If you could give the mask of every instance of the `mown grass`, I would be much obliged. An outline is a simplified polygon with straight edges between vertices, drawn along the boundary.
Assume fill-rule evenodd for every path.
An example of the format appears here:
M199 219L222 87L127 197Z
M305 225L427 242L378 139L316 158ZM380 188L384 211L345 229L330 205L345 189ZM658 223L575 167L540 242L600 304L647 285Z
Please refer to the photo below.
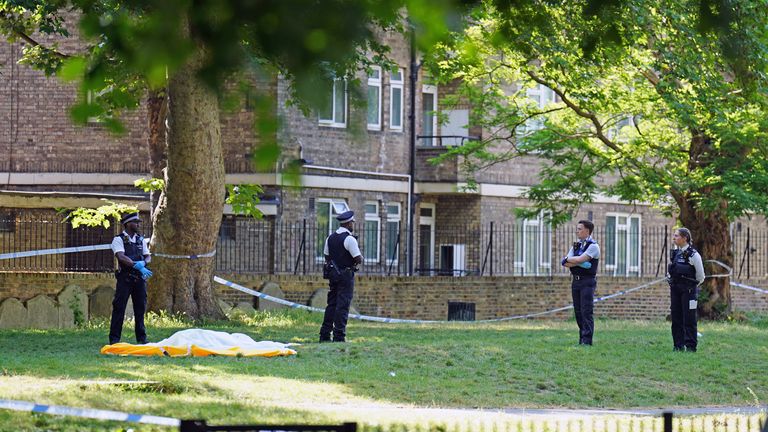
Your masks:
M768 399L768 320L758 317L747 323L701 323L700 351L696 354L672 352L669 325L663 322L598 321L594 347L577 346L578 337L574 322L521 321L493 324L396 325L350 322L348 344L316 344L320 315L295 310L283 313L242 316L228 322L204 323L202 328L245 333L255 339L300 343L297 356L274 358L150 358L101 356L98 349L106 342L107 323L95 323L79 330L0 330L0 398L184 418L204 418L212 424L230 423L321 422L351 420L372 423L440 421L430 416L421 418L398 407L510 409L514 408L638 408L747 405L765 404ZM127 426L120 424L0 411L0 430L92 430L100 426L112 431ZM160 340L192 324L164 316L150 318L148 325L150 339ZM108 383L117 380L143 381L135 384ZM163 429L131 425L136 430ZM125 335L132 336L130 325Z

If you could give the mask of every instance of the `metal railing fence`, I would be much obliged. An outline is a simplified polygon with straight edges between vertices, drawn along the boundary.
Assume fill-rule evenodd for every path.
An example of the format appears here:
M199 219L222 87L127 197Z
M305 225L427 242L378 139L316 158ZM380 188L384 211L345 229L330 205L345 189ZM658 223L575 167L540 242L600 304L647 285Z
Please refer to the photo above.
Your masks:
M495 276L508 275L531 276L556 276L569 274L560 262L574 242L575 234L571 226L555 229L546 226L491 222L484 224L474 222L460 225L417 225L414 230L413 266L415 275L430 276ZM228 218L224 219L219 235L215 267L218 272L261 274L320 274L322 269L324 241L331 227L317 225L310 219L283 223L268 219ZM599 226L592 235L602 248L598 271L601 276L631 277L664 276L671 245L672 227L662 226L622 228ZM0 253L48 249L110 243L118 228L82 227L75 229L60 220L23 215L17 215L11 219L0 220ZM405 248L409 234L401 223L382 221L358 221L356 233L365 260L359 274L374 275L406 275L408 266ZM111 271L115 264L110 250L60 255L49 255L0 260L0 270L53 272L60 271ZM735 279L768 277L768 229L747 228L731 230L733 259Z

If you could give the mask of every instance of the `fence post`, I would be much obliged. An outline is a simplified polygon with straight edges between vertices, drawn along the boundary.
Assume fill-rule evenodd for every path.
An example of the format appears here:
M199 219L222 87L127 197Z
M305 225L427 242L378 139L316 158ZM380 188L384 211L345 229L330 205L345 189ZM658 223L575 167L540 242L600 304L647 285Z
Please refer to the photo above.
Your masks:
M673 413L671 412L664 412L663 415L664 432L672 432L673 428L673 423L672 421L673 417Z
M493 276L494 272L494 249L493 245L494 237L494 221L490 221L490 237L489 241L490 255L490 276Z
M306 227L306 219L303 219L303 223L302 238L299 249L298 254L297 252L294 268L294 275L297 274L299 262L302 258L304 254L305 245ZM304 263L303 270L304 274L306 274L306 259L304 259Z
M751 227L747 226L747 242L746 246L747 250L747 279L750 279L750 274L751 276L750 270L751 248L751 242L750 244L751 236Z
M662 252L660 255L659 261L657 264L656 274L655 277L659 277L659 269L660 271L662 260L667 263L668 257L668 250L667 246L668 236L668 228L666 224L664 227L664 239L662 248Z

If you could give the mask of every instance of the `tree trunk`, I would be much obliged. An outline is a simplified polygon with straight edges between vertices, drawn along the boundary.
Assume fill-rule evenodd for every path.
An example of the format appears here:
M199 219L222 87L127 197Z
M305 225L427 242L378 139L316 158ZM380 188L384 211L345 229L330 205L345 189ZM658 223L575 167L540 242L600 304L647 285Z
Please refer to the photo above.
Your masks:
M196 55L170 78L168 89L168 131L167 166L165 178L166 189L161 193L153 219L152 253L174 255L198 255L213 251L216 246L225 196L225 177L217 95L198 79L197 72L206 54L199 47ZM149 309L183 313L194 319L206 318L217 319L225 317L215 299L212 279L215 257L192 259L182 259L154 256L151 266L156 275L151 279L148 295Z
M716 260L732 268L733 264L733 257L729 227L729 220L724 211L717 211L705 214L695 209L695 205L688 200L681 205L680 219L686 228L691 230L694 248L698 250L701 255L703 261ZM725 318L731 311L730 277L707 277L701 288L699 311L702 318L715 320ZM705 262L704 266L706 275L723 274L728 270L714 263Z
M150 90L147 97L148 119L147 118L149 134L148 139L150 178L164 178L164 173L163 171L167 164L166 155L166 141L165 124L167 113L167 106L166 89ZM150 211L152 217L159 201L160 191L150 191Z

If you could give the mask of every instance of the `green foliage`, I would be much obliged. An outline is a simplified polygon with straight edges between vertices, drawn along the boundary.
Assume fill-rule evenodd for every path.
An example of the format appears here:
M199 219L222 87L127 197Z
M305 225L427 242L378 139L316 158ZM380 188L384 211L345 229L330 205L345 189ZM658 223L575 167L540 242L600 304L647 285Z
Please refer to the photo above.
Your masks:
M599 194L612 195L626 201L650 203L671 215L683 204L705 213L724 212L730 219L752 212L768 213L768 200L763 192L768 184L768 106L761 88L767 87L768 41L764 33L768 17L759 11L761 2L746 0L732 2L731 16L716 15L731 24L725 29L710 23L701 28L697 1L615 1L593 14L589 9L594 3L559 2L511 7L502 2L490 2L475 11L465 30L427 55L427 68L444 83L461 80L452 102L471 105L470 125L484 128L483 141L451 150L445 157L462 157L462 167L470 176L492 165L518 158L543 162L539 181L527 194L539 210L550 210L556 223L567 220L580 204ZM553 90L558 97L546 105L535 104L529 95L541 85ZM740 49L738 59L724 54L726 40ZM597 39L585 41L584 34L592 34Z
M147 193L154 191L162 191L165 187L165 183L163 179L155 178L142 178L134 181L134 186L138 188Z
M136 206L113 202L103 199L108 203L95 209L89 208L79 208L69 211L67 209L68 215L65 220L69 221L74 229L82 225L91 227L100 226L108 229L111 225L111 220L119 221L122 214L138 212L138 208Z
M85 314L81 307L81 298L80 294L75 294L72 299L70 299L68 306L73 314L74 324L78 327L82 327L86 322L85 318Z
M256 206L260 201L259 195L263 193L263 189L258 185L248 184L242 184L238 185L227 185L227 197L225 203L231 205L235 213L259 219L263 217L263 213Z

